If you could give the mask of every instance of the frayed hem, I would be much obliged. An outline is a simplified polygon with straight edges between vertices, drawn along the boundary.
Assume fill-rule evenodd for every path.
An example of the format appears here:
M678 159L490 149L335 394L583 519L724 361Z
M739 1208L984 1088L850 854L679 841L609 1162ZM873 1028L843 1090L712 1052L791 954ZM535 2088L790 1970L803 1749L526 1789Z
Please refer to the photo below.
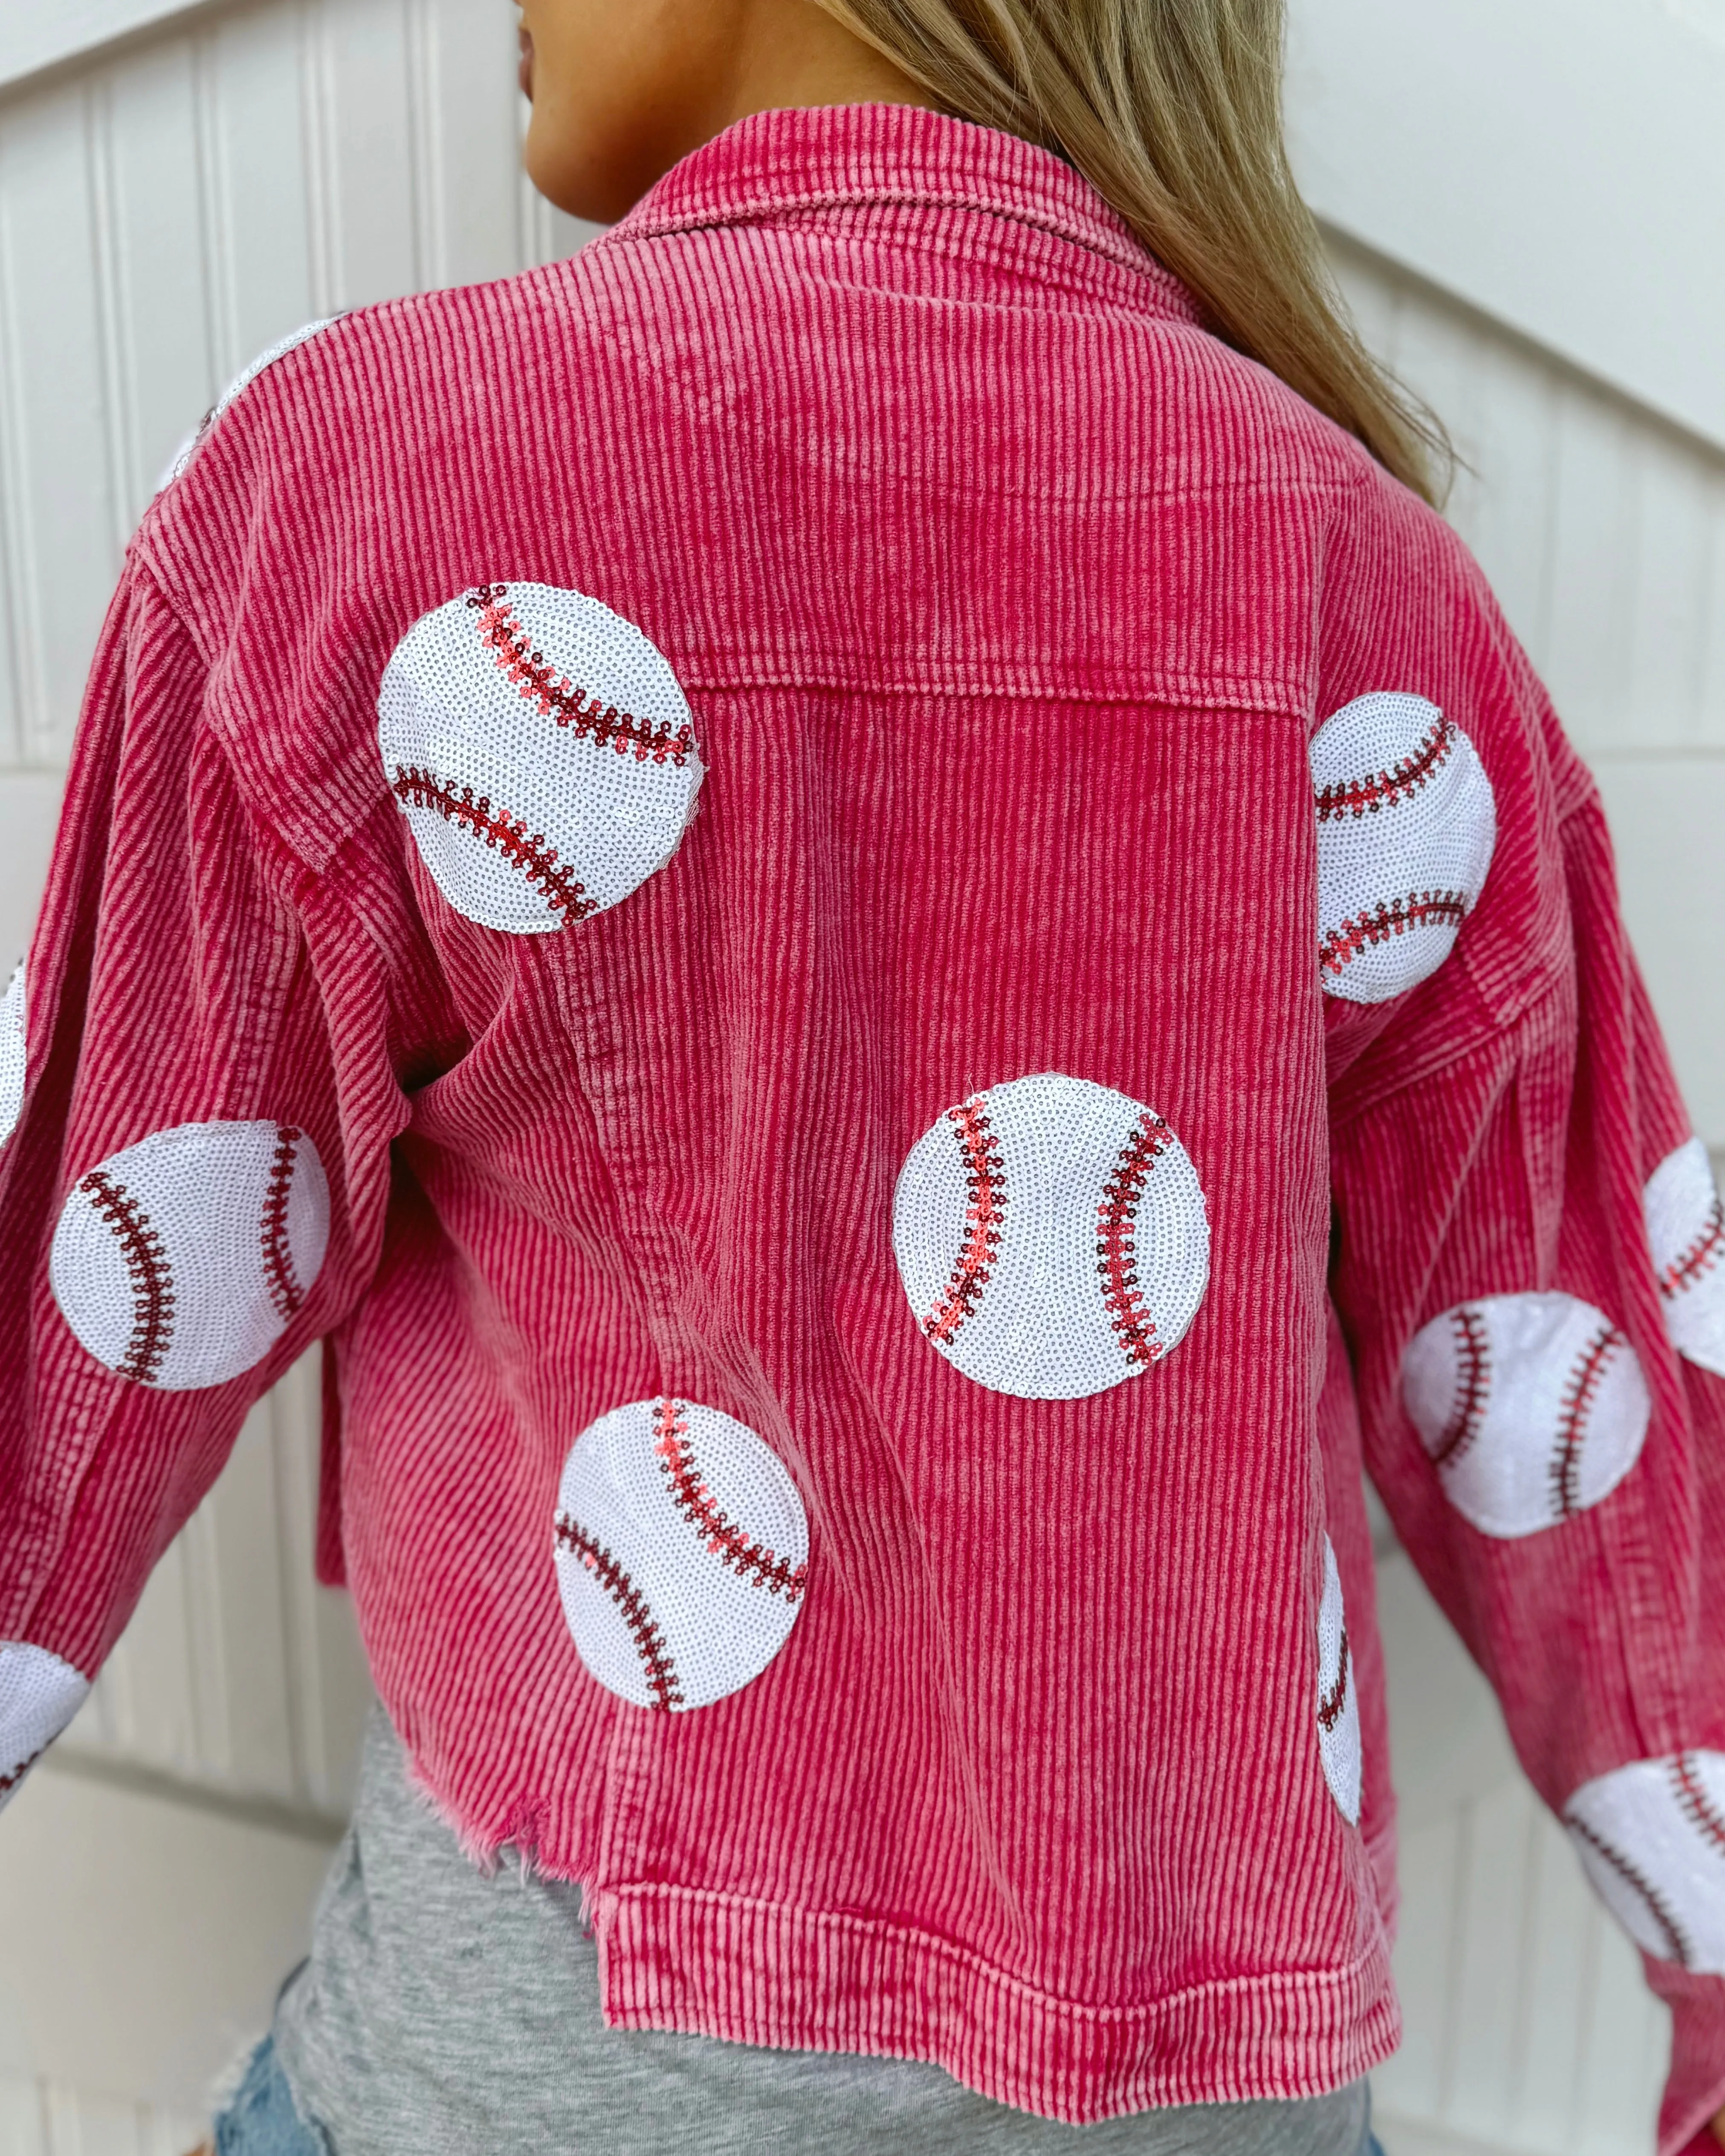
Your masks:
M543 1807L541 1800L525 1795L516 1800L508 1825L495 1832L476 1827L442 1796L398 1731L394 1732L408 1789L414 1806L449 1833L465 1861L483 1876L492 1879L507 1865L516 1866L523 1886L535 1881L573 1887L578 1891L578 1921L583 1935L592 1938L597 1928L593 1902L597 1885L592 1871L568 1872L547 1866L539 1854Z
M273 2031L269 2025L247 2038L230 2056L228 2062L213 2076L206 2086L203 2106L207 2120L211 2125L231 2107L246 2080L258 2051Z

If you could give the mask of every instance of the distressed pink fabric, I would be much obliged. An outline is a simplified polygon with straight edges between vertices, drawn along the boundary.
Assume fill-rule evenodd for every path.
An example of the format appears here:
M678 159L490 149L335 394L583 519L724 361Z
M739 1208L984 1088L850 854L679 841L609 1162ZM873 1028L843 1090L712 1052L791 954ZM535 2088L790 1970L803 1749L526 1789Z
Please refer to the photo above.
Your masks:
M1689 1132L1623 936L1598 800L1464 548L1347 438L1204 331L1189 298L1069 168L1024 143L909 109L766 114L697 151L577 263L353 314L279 359L223 413L138 532L94 668L49 897L28 963L24 1113L3 1158L0 1633L93 1675L259 1393L316 1339L327 1341L325 1568L350 1583L380 1689L427 1785L476 1853L513 1840L588 1891L613 2020L757 2042L924 2056L1004 2102L1076 2122L1178 2102L1320 2092L1369 2070L1394 2048L1392 1803L1361 1452L1421 1571L1497 1687L1522 1760L1551 1804L1612 1768L1725 1740L1717 1547L1725 1547L1721 1383L1673 1356L1642 1220L1643 1183ZM383 669L413 624L467 590L536 583L595 597L651 638L685 695L706 776L681 848L617 905L538 935L465 918L429 873L377 746ZM1205 1194L1209 1284L1185 1338L1123 1383L1071 1399L988 1390L935 1348L895 1267L894 1183L913 1145L952 1106L1042 1071L1109 1086L1167 1118ZM702 1404L756 1432L788 1471L809 1527L806 1590L783 1647L751 1681L688 1713L636 1707L588 1676L561 1609L552 1542L560 1476L576 1437L609 1409L664 1397ZM49 1278L55 1224L93 1168L156 1133L216 1121L305 1133L328 1179L329 1254L249 1372L174 1390L147 1342L130 1374L80 1345ZM1558 1288L1604 1312L1639 1356L1652 1408L1640 1455L1610 1495L1515 1539L1484 1534L1456 1509L1400 1400L1401 1358L1418 1329L1467 1299ZM1321 993L1312 733L1356 697L1425 697L1473 744L1495 797L1497 842L1482 896L1429 978L1369 1005ZM1677 2033L1661 2147L1678 2149L1725 2092L1721 1980L1655 1961ZM1317 1629L1327 1535L1336 1553L1364 1753L1358 1826L1325 1778ZM295 1253L279 1199L274 1281Z

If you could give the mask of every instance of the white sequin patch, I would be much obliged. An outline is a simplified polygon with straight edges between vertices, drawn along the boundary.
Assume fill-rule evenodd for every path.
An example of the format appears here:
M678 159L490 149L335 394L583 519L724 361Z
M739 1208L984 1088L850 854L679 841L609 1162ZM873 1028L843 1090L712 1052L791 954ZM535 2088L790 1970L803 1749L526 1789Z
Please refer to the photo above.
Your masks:
M66 1661L42 1648L23 1643L0 1642L0 1810L10 1799L32 1763L64 1732L90 1691L88 1681Z
M0 998L0 1143L4 1143L16 1127L22 1111L27 1063L25 968L22 963L15 969L3 998Z
M1354 699L1318 728L1310 749L1317 823L1319 967L1324 992L1347 1001L1376 1004L1402 994L1435 973L1449 954L1462 921L1480 897L1496 844L1495 803L1489 779L1467 736L1435 705L1418 696L1381 692Z
M946 1111L909 1152L896 1188L892 1238L901 1281L926 1337L963 1374L990 1389L1026 1399L1072 1399L1094 1394L1139 1374L1180 1342L1201 1303L1209 1279L1209 1236L1204 1193L1187 1152L1154 1110L1098 1083L1045 1073L999 1085Z
M288 353L342 318L340 314L311 321L272 344L251 362L229 384L196 429L184 439L158 481L156 491L160 493L185 472L204 436L247 388L268 368Z
M1480 1532L1513 1539L1553 1526L1602 1501L1630 1471L1640 1455L1651 1418L1650 1398L1639 1359L1625 1336L1599 1310L1567 1294L1540 1291L1491 1297L1451 1309L1422 1328L1407 1349L1403 1368L1404 1399L1450 1502Z
M1725 1377L1725 1217L1705 1146L1693 1137L1664 1159L1647 1183L1644 1200L1649 1240L1663 1298L1669 1337L1679 1353L1701 1368Z
M1700 1749L1635 1763L1597 1777L1574 1792L1563 1814L1592 1886L1634 1940L1651 1955L1699 1974L1725 1975L1725 1754Z
M588 1428L570 1451L560 1483L553 1549L566 1619L583 1663L598 1682L635 1707L679 1712L709 1705L754 1681L780 1650L797 1620L806 1589L809 1537L803 1501L779 1459L752 1430L714 1409L664 1398L619 1407Z
M193 1123L157 1132L110 1157L83 1177L67 1196L53 1241L49 1278L61 1311L83 1347L100 1363L126 1378L175 1391L220 1384L254 1366L280 1337L310 1293L323 1264L331 1222L328 1184L316 1146L302 1131L271 1122Z
M1351 1825L1358 1824L1362 1783L1362 1748L1358 1707L1350 1644L1345 1619L1339 1573L1328 1535L1323 1537L1323 1581L1317 1622L1318 1683L1317 1712L1320 1758L1326 1781L1337 1805Z
M542 584L485 585L424 615L399 642L387 667L378 699L378 739L385 773L427 867L454 909L480 924L516 935L553 932L622 901L671 859L691 817L703 772L686 701L666 660L639 629L593 598Z

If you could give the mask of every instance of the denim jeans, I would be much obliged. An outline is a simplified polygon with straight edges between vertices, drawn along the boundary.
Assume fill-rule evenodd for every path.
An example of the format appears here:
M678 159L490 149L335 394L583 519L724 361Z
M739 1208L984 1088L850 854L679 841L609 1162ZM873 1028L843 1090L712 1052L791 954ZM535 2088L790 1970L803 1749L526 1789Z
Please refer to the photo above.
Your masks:
M285 2078L275 2058L273 2040L266 2036L254 2052L240 2087L214 2125L215 2156L332 2156L328 2142L321 2128L301 2120Z

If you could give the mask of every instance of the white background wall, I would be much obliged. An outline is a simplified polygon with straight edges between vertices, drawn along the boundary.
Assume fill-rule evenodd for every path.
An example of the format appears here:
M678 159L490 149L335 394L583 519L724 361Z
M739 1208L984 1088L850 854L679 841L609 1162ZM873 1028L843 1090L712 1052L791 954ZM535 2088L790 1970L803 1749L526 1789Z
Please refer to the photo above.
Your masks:
M1717 362L1725 323L1725 0L1291 0L1291 106L1294 147L1307 196L1327 220L1725 448L1725 372Z
M1665 126L1700 86L1725 83L1725 0L1458 0L1441 12L1399 0L1296 0L1296 143L1348 290L1373 339L1450 421L1471 467L1453 505L1607 793L1629 911L1701 1131L1725 1147L1725 412L1709 404L1725 321L1725 245L1703 251L1725 132ZM518 177L511 11L497 0L12 0L0 44L0 971L28 935L80 685L124 540L182 433L254 352L311 316L428 285L493 276L571 250L583 233L533 199ZM315 1381L303 1368L254 1416L228 1472L163 1566L86 1712L0 1824L0 2156L157 2156L195 2140L208 2078L265 2019L339 1823L367 1686L343 1600L310 1583ZM1389 2156L1497 2151L1608 2156L1648 2148L1665 2034L1631 1954L1585 1893L1564 1841L1526 1793L1489 1697L1393 1549L1383 1576L1404 1825L1406 2047L1377 2082ZM1599 223L1605 199L1635 238L1635 280ZM1635 156L1635 127L1666 129L1657 156ZM1553 187L1548 146L1561 136L1568 162Z

